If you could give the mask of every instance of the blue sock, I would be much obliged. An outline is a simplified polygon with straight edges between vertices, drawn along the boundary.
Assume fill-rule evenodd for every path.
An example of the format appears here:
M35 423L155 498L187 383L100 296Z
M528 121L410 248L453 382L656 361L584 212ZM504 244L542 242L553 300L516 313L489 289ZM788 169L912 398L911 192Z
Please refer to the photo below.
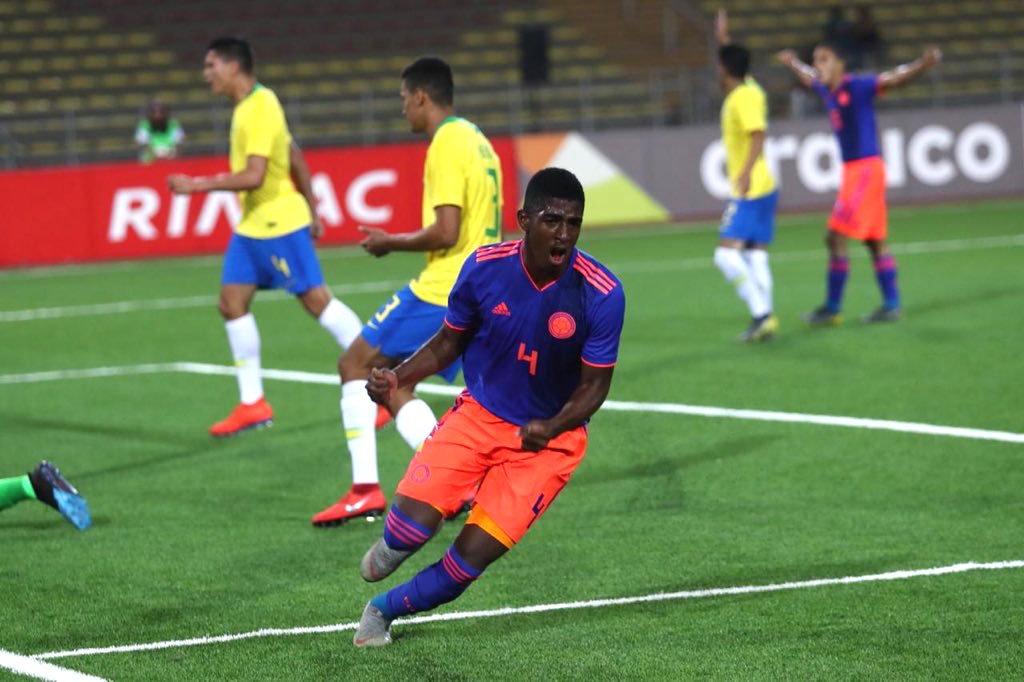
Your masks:
M898 309L900 306L900 298L897 283L897 275L898 271L892 254L886 254L875 260L876 277L883 297L885 307L889 309Z
M836 313L840 311L842 302L844 288L849 272L849 262L848 258L836 257L832 257L829 263L829 267L827 277L827 298L825 306L829 312Z
M481 575L482 571L470 567L452 545L442 560L424 569L409 581L373 598L370 603L379 608L386 618L393 619L401 616L430 610L442 604L452 601L461 595L473 581Z
M401 511L396 505L392 505L385 522L384 541L391 549L400 550L415 551L428 541L433 534L432 530L420 524Z

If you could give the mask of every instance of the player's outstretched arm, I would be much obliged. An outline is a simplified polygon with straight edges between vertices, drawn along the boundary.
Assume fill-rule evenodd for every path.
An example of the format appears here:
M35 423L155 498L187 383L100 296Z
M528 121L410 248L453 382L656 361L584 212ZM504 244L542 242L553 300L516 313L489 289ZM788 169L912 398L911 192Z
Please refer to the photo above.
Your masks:
M719 8L716 14L715 21L715 32L717 41L721 45L727 45L732 43L728 28L728 18L725 8Z
M458 330L444 324L438 332L415 353L394 369L373 369L367 383L367 391L372 399L379 404L387 405L396 389L417 384L423 379L437 373L450 365L459 355L471 336L469 332Z
M907 83L942 61L942 53L937 47L931 46L925 50L922 56L912 62L904 64L878 74L878 87L883 88L899 87Z
M403 251L424 252L452 248L458 241L462 212L460 207L452 205L435 206L435 222L426 228L412 232L392 234L380 229L361 226L359 230L368 236L359 244L369 253L378 257L383 256L392 251Z
M300 148L293 140L289 149L289 156L290 176L296 187L306 200L312 216L310 227L310 233L314 239L318 239L323 233L323 225L317 212L316 201L311 185L311 174Z
M547 420L532 420L520 428L520 433L524 450L537 451L546 447L548 441L564 432L581 426L600 408L607 396L610 388L614 367L596 367L583 363L580 384L557 415Z
M168 185L172 192L179 194L186 194L198 192L227 191L245 191L257 189L262 186L266 174L268 159L262 156L250 155L247 159L247 166L239 172L222 174L212 177L191 177L186 175L176 174L168 177Z
M790 49L786 49L779 52L776 56L779 62L789 68L791 72L795 75L803 86L809 88L818 77L817 71L812 67L799 59L794 51Z

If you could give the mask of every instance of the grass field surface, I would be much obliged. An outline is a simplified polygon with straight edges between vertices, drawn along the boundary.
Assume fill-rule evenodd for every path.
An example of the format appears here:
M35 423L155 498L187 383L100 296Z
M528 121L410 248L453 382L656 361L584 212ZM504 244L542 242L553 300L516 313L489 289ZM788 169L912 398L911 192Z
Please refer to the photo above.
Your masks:
M612 400L847 417L978 429L976 437L750 418L606 409L593 418L588 455L557 503L513 551L439 616L481 611L476 617L394 625L395 643L385 650L355 650L349 628L378 589L358 579L358 560L383 529L379 522L316 530L309 518L340 495L350 479L335 385L269 377L265 388L276 413L274 427L215 442L205 431L238 401L230 373L116 370L112 376L14 375L185 362L230 366L225 333L215 307L220 261L216 257L0 272L0 476L18 476L44 457L56 462L89 500L96 525L80 534L47 507L28 501L0 514L0 649L22 657L0 658L0 678L35 654L70 652L44 660L65 670L114 680L527 679L715 678L916 679L1016 678L1024 666L1024 549L1024 441L1021 340L1024 329L1024 203L995 202L892 210L891 226L906 314L897 324L867 326L856 320L879 304L874 274L865 253L853 254L842 326L809 330L798 319L824 296L823 215L782 216L772 257L780 335L772 342L751 347L733 341L747 323L746 310L711 262L716 227L710 224L586 232L580 245L620 275L627 294L627 316ZM331 376L339 353L332 339L287 296L265 292L255 302L265 367ZM421 267L420 256L396 254L376 261L355 248L321 251L326 280L362 316L368 316ZM327 632L289 632L146 651L87 653L83 649L332 624ZM382 483L393 490L411 455L392 425L378 436ZM382 586L389 587L440 557L461 524L451 524ZM674 599L502 614L493 610L679 592ZM879 578L883 574L966 563L1019 562L969 570ZM438 414L452 399L436 392L424 395ZM785 585L790 589L714 592L718 588ZM870 575L848 585L806 581ZM990 431L1012 434L1008 442L983 436Z

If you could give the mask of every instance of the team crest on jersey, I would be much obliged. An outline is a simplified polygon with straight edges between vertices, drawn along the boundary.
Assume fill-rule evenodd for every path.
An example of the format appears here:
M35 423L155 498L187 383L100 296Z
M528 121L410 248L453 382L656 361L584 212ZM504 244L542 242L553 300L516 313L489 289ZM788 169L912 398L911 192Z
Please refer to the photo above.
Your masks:
M839 93L837 98L840 106L848 106L850 102L850 94L844 90Z
M549 317L548 324L548 328L551 335L557 339L567 339L573 336L576 330L576 323L574 319L570 314L563 312L556 312Z
M430 478L431 473L428 465L424 464L419 464L412 470L411 478L414 483L421 484L426 483Z

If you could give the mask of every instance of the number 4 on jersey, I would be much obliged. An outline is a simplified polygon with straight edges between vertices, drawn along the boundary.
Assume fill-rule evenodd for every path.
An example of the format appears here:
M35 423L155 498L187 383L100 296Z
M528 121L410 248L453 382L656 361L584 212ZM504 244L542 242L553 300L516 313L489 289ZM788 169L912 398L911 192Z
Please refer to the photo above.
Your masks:
M538 356L536 349L529 354L526 354L526 349L525 342L521 342L519 346L517 360L524 361L529 363L529 372L531 376L535 376Z

